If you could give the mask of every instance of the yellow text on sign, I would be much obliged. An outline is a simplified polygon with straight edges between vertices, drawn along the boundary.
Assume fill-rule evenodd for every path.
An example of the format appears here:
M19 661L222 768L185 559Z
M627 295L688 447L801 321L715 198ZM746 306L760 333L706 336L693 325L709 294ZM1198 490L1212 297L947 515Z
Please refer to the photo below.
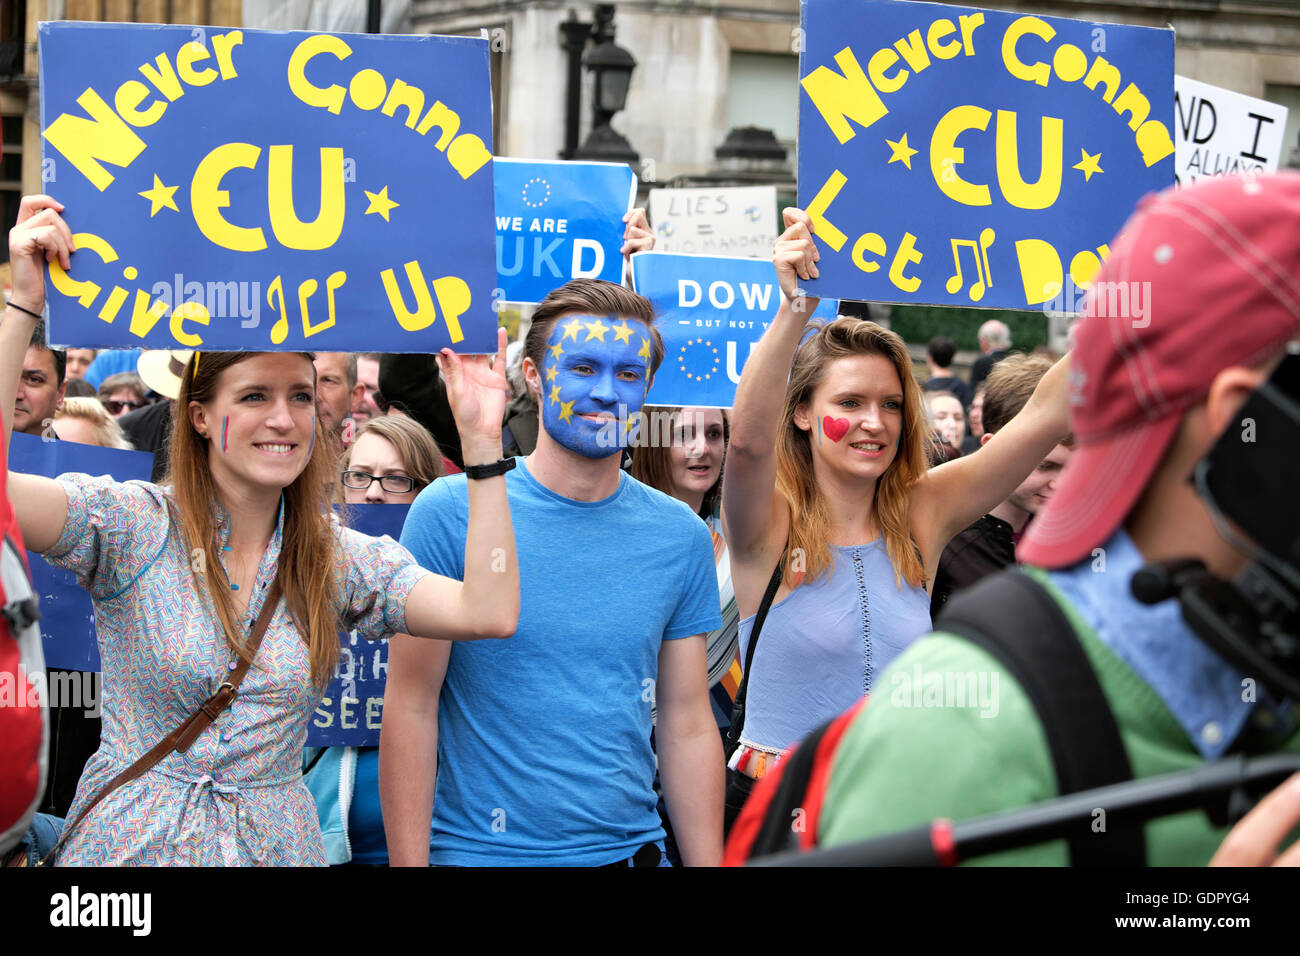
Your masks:
M177 343L188 348L199 348L204 342L197 332L186 329L186 321L205 326L210 325L210 314L204 305L196 302L178 303L170 315L169 330ZM153 299L150 292L136 288L130 316L129 332L142 340L150 333L171 306L164 299ZM61 294L76 299L83 308L91 309L102 291L101 285L89 280L77 280L68 275L56 258L49 263L50 281ZM82 232L73 235L76 248L84 255L93 251L105 264L116 262L120 256L108 241L92 233ZM97 316L109 324L113 323L130 295L129 290L116 285L104 299ZM130 281L138 279L138 270L133 265L123 268L123 277Z
M170 104L183 96L187 87L204 87L219 78L224 81L238 76L232 58L233 48L243 43L242 31L211 36L212 53L218 68L196 66L209 58L208 48L196 41L186 42L177 52L174 65L167 53L160 53L152 63L146 62L137 69L149 85L137 80L127 80L116 89L111 108L94 88L87 88L76 100L87 116L63 113L53 120L43 133L44 138L83 174L101 192L116 179L103 163L127 168L147 146L134 129L151 126L160 120Z
M274 145L268 149L267 200L272 231L280 244L288 248L313 251L330 248L341 235L345 215L344 152L341 147L322 147L319 151L320 200L316 217L307 223L298 218L294 205L293 172L294 146ZM240 226L230 222L221 211L231 206L229 191L222 188L223 179L235 169L256 169L263 150L251 144L235 142L218 146L199 162L191 184L191 208L197 225L204 236L217 245L233 251L252 252L268 248L262 228Z

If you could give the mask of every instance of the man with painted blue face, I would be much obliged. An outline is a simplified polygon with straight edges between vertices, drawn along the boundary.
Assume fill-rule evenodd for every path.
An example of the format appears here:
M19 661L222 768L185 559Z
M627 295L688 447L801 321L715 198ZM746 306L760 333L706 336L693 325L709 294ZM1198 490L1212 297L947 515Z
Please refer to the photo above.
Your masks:
M657 705L656 741L662 786L682 860L687 865L717 865L722 849L723 759L708 697L704 634L721 625L711 538L689 507L634 480L619 468L622 450L636 434L642 404L664 352L649 301L612 283L582 278L553 291L538 307L525 343L524 373L542 419L535 451L506 475L521 569L522 612L515 636L489 650L395 636L391 643L380 758L380 786L390 858L393 865L662 865L664 833L656 811L655 756L650 747L651 707ZM467 514L466 477L451 475L426 488L411 508L401 540L427 568L461 576Z

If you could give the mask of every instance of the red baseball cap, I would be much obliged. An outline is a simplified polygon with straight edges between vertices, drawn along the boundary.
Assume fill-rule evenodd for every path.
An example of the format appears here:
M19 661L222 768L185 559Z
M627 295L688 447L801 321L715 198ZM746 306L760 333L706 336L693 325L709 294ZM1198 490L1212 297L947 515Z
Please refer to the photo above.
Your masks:
M1253 178L1223 177L1145 197L1122 230L1089 292L1071 356L1070 418L1077 445L1051 499L1031 523L1017 550L1020 561L1046 568L1064 567L1082 560L1110 538L1134 506L1166 452L1186 410L1205 398L1215 374L1232 365L1252 365L1279 351L1300 332L1300 174L1286 172Z

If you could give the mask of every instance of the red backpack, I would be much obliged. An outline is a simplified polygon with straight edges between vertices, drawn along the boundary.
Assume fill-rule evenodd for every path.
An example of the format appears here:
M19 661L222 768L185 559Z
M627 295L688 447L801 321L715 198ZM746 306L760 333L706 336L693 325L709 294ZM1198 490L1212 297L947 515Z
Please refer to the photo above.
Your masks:
M5 485L7 470L6 450L0 442L0 855L7 851L25 832L44 790L46 774L46 715L44 701L44 666L36 598L17 519Z

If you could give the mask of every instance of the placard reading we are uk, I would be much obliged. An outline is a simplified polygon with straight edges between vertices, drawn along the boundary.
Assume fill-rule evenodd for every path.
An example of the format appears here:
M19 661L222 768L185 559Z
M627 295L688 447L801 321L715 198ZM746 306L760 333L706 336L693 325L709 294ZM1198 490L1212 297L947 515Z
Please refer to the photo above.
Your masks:
M938 4L889 0L803 0L799 117L799 205L810 213L820 253L820 278L807 283L808 291L858 300L1024 309L1051 301L1068 281L1085 287L1109 254L1109 245L1142 196L1174 184L1173 31Z
M488 43L480 38L346 35L153 25L55 22L39 26L44 190L62 203L77 245L69 271L50 264L50 341L62 346L155 348L431 352L445 346L464 352L493 352L496 330L490 81Z

